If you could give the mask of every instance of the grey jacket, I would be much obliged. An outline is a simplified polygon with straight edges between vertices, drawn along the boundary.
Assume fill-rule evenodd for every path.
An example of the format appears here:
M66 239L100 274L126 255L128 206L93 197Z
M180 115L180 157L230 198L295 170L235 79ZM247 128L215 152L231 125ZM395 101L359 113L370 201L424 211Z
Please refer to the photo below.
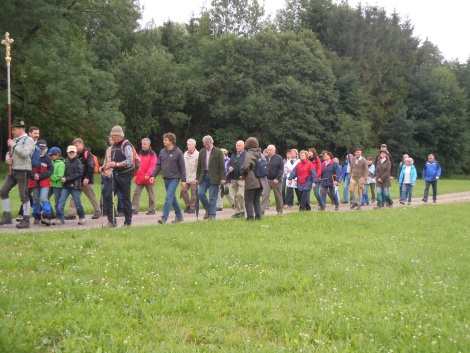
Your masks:
M167 148L163 148L160 152L156 166L152 173L152 177L156 177L161 170L164 179L181 179L182 182L186 182L186 170L184 158L182 151L178 147L174 146L172 150L169 151Z
M15 143L12 147L12 155L13 159L12 170L15 171L27 171L31 172L32 168L31 157L35 149L35 141L26 134L22 136L14 139Z

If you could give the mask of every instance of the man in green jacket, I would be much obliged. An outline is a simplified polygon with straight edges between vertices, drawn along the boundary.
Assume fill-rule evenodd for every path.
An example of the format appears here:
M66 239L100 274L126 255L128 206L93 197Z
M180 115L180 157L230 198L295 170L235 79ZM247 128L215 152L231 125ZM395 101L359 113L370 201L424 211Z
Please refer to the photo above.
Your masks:
M210 219L212 220L216 218L216 206L219 188L219 185L224 185L226 181L225 166L224 154L220 149L214 146L214 142L211 136L208 135L203 138L203 143L205 148L200 151L197 168L196 179L196 184L199 184L198 193L198 197L206 211L204 219ZM206 193L209 188L209 201L207 198Z

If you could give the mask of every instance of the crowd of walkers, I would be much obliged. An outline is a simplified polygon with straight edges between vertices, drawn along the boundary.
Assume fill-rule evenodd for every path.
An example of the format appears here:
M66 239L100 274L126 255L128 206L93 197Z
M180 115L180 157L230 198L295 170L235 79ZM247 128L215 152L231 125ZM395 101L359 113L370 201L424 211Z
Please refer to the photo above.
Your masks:
M154 188L156 176L161 173L166 193L162 214L157 223L167 224L172 207L175 213L174 223L184 222L184 214L197 213L200 204L205 213L202 219L214 220L223 207L222 198L226 196L234 212L232 217L259 221L270 204L270 193L274 194L276 213L281 216L284 210L296 206L302 212L312 210L312 193L321 212L330 202L337 211L341 204L349 204L350 209L358 209L371 203L377 208L394 206L390 190L393 178L399 182L399 203L410 205L418 174L412 158L405 153L397 169L386 144L382 144L376 157L363 157L361 148L356 148L353 154L348 153L342 166L330 151L323 150L319 155L314 147L303 150L289 149L283 159L273 144L262 150L256 137L236 141L234 153L230 155L227 149L215 147L212 136L204 136L202 142L204 147L198 152L195 139L188 139L184 154L176 145L176 136L172 133L163 134L163 147L157 155L152 149L150 139L143 138L138 152L125 137L122 127L114 126L109 135L109 145L101 165L81 138L76 138L66 149L67 159L62 158L62 151L57 147L48 148L47 142L40 139L39 127L30 127L27 134L24 121L16 118L12 124L13 139L8 140L9 151L6 157L9 171L0 190L3 209L0 225L13 224L9 192L17 185L21 202L16 228L29 228L32 208L33 224L60 225L78 218L78 225L86 225L86 217L81 200L81 193L86 195L93 207L92 219L107 217L106 227L117 227L116 217L124 217L124 226L132 225L132 216L139 213L141 194L145 188L149 201L147 215L156 215L156 202ZM427 202L430 187L434 204L437 197L437 182L441 175L441 167L431 153L421 173L425 183L423 202ZM101 203L94 192L94 176L101 173ZM180 207L176 192L179 185L185 208ZM64 206L71 195L67 214ZM343 183L342 201L338 188ZM132 180L135 184L134 192L131 196Z

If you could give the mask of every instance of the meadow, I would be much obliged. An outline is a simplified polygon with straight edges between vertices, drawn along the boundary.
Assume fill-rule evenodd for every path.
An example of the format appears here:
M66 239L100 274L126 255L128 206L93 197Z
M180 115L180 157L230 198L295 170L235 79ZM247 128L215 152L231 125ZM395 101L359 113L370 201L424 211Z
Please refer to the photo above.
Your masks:
M281 217L266 217L260 222L248 222L239 219L211 222L184 223L170 226L4 234L0 238L1 255L0 262L0 352L286 352L467 352L470 346L470 224L467 220L470 213L470 202L361 212L292 213Z

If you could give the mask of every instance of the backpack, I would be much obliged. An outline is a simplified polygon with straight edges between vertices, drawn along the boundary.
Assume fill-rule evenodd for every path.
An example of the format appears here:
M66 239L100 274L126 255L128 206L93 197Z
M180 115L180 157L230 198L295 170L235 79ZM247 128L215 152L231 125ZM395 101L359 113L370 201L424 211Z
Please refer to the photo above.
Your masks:
M31 156L32 168L40 168L41 164L40 153L41 155L40 149L39 147L35 145L35 148ZM25 144L26 138L23 141L23 145Z
M136 174L140 168L140 159L137 154L137 152L135 148L129 140L124 140L121 145L121 152L124 156L124 147L127 141L129 143L133 150L133 169Z
M95 174L99 173L99 163L98 159L96 155L92 154L93 159L94 163L94 167L93 172ZM88 150L85 150L84 157L86 159L88 159Z
M262 154L258 159L257 157L257 162L254 171L255 176L258 178L266 177L268 174L268 168L266 160Z

